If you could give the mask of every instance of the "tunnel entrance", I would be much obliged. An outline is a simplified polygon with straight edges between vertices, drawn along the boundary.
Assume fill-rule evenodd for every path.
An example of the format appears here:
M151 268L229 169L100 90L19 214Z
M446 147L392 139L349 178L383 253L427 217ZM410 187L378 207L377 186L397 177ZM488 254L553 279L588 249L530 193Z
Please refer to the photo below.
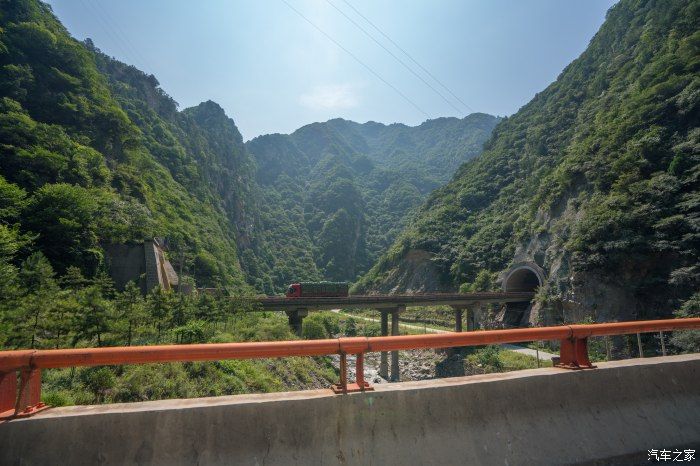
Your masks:
M543 285L544 276L543 271L535 264L518 264L509 271L503 281L503 289L507 292L535 292L539 286ZM528 326L532 304L529 302L523 302L507 303L503 318L503 324L507 327L519 327Z
M525 266L523 267L512 270L506 277L504 285L505 291L512 292L522 292L535 291L542 284L539 276L534 270Z

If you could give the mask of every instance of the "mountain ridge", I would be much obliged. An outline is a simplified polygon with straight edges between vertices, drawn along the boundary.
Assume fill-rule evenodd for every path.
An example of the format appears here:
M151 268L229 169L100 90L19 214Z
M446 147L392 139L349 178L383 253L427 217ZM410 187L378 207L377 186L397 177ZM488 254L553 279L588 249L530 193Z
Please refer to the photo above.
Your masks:
M461 166L448 184L434 191L420 210L412 224L357 285L355 291L448 290L498 287L509 265L531 261L548 272L529 323L545 320L551 322L667 316L690 298L698 285L698 136L698 48L700 32L693 25L700 16L700 4L696 1L651 1L623 0L609 10L606 20L585 51L562 71L556 80L513 115L499 122L479 157ZM550 315L538 316L538 308L552 308Z
M274 214L283 218L288 211L298 211L294 221L305 231L300 240L308 250L314 251L316 266L312 277L325 276L330 279L351 281L369 267L381 250L387 246L403 227L412 210L419 205L428 193L440 185L460 163L478 154L483 143L498 119L487 114L473 114L461 119L443 118L412 127L401 124L385 125L373 122L362 124L338 118L306 125L287 135L279 134L259 136L248 141L246 147L258 166L256 178L265 191L272 191L281 179L285 198L296 200ZM460 138L444 140L438 133L455 130L460 129ZM273 268L284 268L284 262L302 250L295 249ZM328 185L344 193L343 198L331 195ZM284 272L289 279L293 279L293 272ZM277 250L285 257L287 249Z
M409 152L413 165L401 170L375 169L382 151L372 152L360 132L385 131L412 132L409 126L356 125L352 122L312 123L296 130L292 135L267 136L261 140L280 145L284 157L254 157L249 148L260 143L260 137L245 143L235 123L219 105L211 100L183 109L161 88L157 78L103 54L89 38L81 43L72 38L45 3L24 0L3 3L0 37L0 98L0 130L6 143L0 149L0 180L7 199L21 197L25 207L2 210L16 212L2 221L33 240L26 251L43 251L60 274L75 265L89 277L108 267L102 245L137 241L156 236L168 237L169 253L186 275L199 286L224 288L233 291L281 292L287 283L300 279L322 279L329 269L335 278L351 280L369 267L374 258L399 230L405 217L464 155L476 154L491 127L487 121L478 135L446 155L452 164L422 177L420 160ZM406 200L395 199L367 204L375 190L386 191L389 182L405 188ZM390 215L365 217L365 208L386 212L398 208ZM77 239L63 246L53 238L73 236ZM51 210L51 203L64 206L60 212ZM371 184L362 180L372 172Z

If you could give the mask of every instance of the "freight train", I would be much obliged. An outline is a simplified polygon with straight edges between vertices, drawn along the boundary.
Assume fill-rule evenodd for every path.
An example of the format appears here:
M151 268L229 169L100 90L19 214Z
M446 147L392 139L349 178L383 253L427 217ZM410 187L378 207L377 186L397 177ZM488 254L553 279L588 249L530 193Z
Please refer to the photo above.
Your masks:
M296 283L289 285L285 296L289 298L314 297L344 297L348 296L349 290L349 284L346 282L331 282L325 281L323 282L306 282Z

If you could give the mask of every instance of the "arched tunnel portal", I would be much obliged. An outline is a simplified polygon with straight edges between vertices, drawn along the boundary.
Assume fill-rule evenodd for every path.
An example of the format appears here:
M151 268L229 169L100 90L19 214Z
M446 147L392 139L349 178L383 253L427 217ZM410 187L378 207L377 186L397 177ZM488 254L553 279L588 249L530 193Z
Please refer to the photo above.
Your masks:
M534 292L544 283L545 277L544 271L536 264L532 263L519 263L510 268L503 279L503 289L507 292ZM525 302L507 303L503 318L503 324L507 327L520 327L527 326L529 321L531 306L531 302Z

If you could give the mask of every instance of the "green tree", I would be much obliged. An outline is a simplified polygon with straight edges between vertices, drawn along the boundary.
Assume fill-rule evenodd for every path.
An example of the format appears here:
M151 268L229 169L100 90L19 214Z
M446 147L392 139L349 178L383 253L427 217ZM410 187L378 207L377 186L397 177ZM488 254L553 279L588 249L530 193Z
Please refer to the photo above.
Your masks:
M90 285L79 292L78 297L80 308L76 318L76 332L73 341L74 346L79 340L84 340L90 343L95 339L98 347L103 345L103 337L110 329L110 323L114 314L113 302L108 299L104 296L100 287L96 285Z
M17 325L21 318L20 308L22 292L19 279L19 272L17 268L13 263L16 254L21 244L16 230L8 228L8 227L0 223L0 347L4 347L8 342L16 331Z
M175 329L176 338L178 343L188 344L205 342L207 338L206 322L198 320L191 320Z
M304 339L322 339L327 338L323 323L316 319L310 317L303 320L302 335Z
M133 282L128 282L124 291L118 295L115 303L117 320L116 324L125 327L125 334L124 338L127 346L131 346L135 331L147 320L148 314L145 308L145 303L139 287Z
M349 317L346 322L344 334L348 337L352 337L357 336L358 332L357 325L357 323L355 319L351 317Z
M696 330L688 330L686 331L674 331L670 340L672 344L684 352L695 353L700 352L700 331ZM700 317L700 292L695 292L674 314L677 318Z
M92 367L85 369L80 372L80 380L83 386L93 393L97 402L104 402L107 392L115 387L116 383L115 374L111 368L102 366L104 367Z
M160 342L163 331L167 329L169 324L172 311L174 304L174 300L173 293L159 288L155 288L147 294L146 306L157 333L156 342Z
M458 290L462 293L476 292L491 291L494 289L495 283L495 274L493 274L487 270L481 270L477 275L473 283L463 283Z
M26 203L26 192L17 185L7 182L4 177L0 175L0 223L11 224L19 220L20 214Z
M70 265L67 269L64 275L60 277L59 282L62 287L72 292L76 292L88 285L88 280L84 277L79 268Z
M44 320L55 306L59 288L54 277L54 271L49 261L40 251L28 257L22 264L20 271L20 277L22 285L26 293L22 300L22 306L26 317L27 333L30 348L36 348L43 329Z
M71 332L73 333L76 317L80 312L81 307L76 297L75 293L69 290L62 290L57 293L54 303L50 308L44 320L44 328L47 340L51 341L51 346L55 348L61 348L67 346Z
M44 185L31 197L28 205L23 214L25 220L23 224L28 230L40 234L35 243L59 270L66 270L68 266L75 265L86 271L95 272L99 260L97 237L95 229L95 215L97 211L97 205L94 194L84 188L67 184Z

